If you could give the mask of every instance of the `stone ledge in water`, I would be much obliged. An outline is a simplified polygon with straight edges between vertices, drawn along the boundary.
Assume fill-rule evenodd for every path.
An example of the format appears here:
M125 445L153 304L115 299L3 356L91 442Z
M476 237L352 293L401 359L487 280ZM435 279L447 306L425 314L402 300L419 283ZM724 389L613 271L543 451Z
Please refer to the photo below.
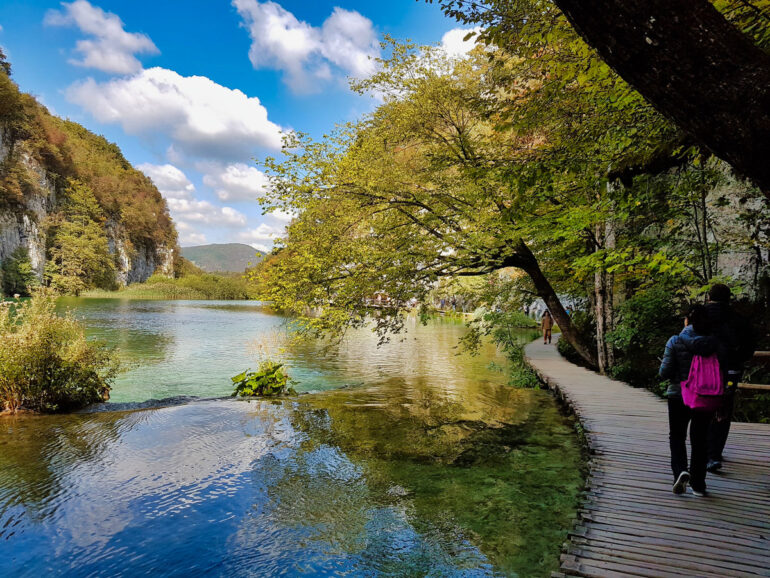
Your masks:
M110 412L131 411L149 409L156 409L188 404L189 403L211 401L225 401L230 402L259 400L260 401L265 401L287 399L295 398L300 396L307 395L308 392L299 392L294 396L252 397L244 397L234 398L230 396L217 397L177 396L160 399L152 399L142 402L127 402L119 403L109 402L97 403L72 413L86 414Z
M227 399L229 398L202 398L195 396L176 396L162 399L152 399L142 402L129 402L119 403L107 402L94 404L74 413L94 413L126 411L145 409L151 409L181 405L197 401Z

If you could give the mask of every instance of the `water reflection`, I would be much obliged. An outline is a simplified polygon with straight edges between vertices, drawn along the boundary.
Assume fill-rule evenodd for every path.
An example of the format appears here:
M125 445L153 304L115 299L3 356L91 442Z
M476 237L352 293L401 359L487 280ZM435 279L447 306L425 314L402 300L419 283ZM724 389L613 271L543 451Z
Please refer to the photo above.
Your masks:
M504 374L488 367L496 352L489 348L476 358L455 355L453 348L463 328L451 323L422 327L414 323L406 337L378 350L372 334L355 334L333 354L324 355L319 347L307 345L288 353L292 372L309 391L355 385L278 402L215 400L142 411L0 419L0 576L157 574L251 576L276 575L490 575L495 574L548 575L555 565L581 482L579 453L571 427L546 393L508 388ZM78 311L95 333L125 339L140 358L149 334L164 340L165 348L148 348L147 356L157 356L153 368L133 368L116 388L126 399L148 399L162 386L176 392L213 395L246 355L248 340L279 325L281 320L248 305L131 302L127 305L89 304ZM212 353L230 349L222 361ZM220 335L227 347L214 342Z
M274 404L215 401L142 412L45 418L48 424L2 421L0 437L16 441L3 456L0 484L0 575L114 575L158 572L173 575L207 572L235 575L359 572L380 574L390 564L401 575L405 569L463 568L469 564L451 553L468 550L483 570L489 563L473 544L453 544L456 535L426 537L413 528L408 510L402 505L384 505L373 499L364 470L337 447L313 441L291 426L292 409ZM39 443L42 432L49 441Z

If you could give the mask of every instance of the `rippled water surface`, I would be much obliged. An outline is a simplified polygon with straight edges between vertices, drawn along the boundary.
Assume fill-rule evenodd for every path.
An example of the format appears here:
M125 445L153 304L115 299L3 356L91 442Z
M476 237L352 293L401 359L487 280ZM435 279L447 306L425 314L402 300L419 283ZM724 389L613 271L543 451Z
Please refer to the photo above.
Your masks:
M576 503L580 457L572 427L545 392L510 388L496 352L489 347L476 357L454 355L461 324L434 322L425 328L413 322L406 335L379 349L370 333L356 333L338 350L324 354L319 347L289 348L283 355L300 390L317 392L282 401L207 400L141 411L0 419L0 576L224 575L229 576L311 575L470 576L502 575L547 576L557 564L558 551ZM115 384L113 401L130 402L180 395L221 396L230 392L229 376L256 365L256 350L281 332L282 320L252 303L72 300L67 303L88 325L90 334L118 346L129 369Z

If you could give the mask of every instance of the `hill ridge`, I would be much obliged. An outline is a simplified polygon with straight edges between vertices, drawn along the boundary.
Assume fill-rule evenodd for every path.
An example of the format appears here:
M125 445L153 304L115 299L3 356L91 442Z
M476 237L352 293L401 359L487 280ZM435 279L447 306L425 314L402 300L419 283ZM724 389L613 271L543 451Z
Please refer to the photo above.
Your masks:
M256 265L264 257L264 253L246 244L240 243L211 243L213 244L200 245L181 248L182 256L206 272L228 272L243 273L247 267Z

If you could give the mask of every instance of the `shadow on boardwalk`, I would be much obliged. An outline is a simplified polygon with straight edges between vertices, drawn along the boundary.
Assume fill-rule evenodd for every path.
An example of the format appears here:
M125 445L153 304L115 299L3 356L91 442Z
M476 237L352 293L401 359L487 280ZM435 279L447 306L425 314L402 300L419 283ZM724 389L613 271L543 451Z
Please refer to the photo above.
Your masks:
M706 477L710 496L701 499L690 494L676 496L671 492L672 478L669 461L667 409L665 403L649 391L635 388L571 364L559 355L555 346L535 342L526 347L527 360L540 375L574 410L585 430L591 454L589 478L577 525L571 533L561 558L561 572L553 576L644 576L653 577L676 576L770 576L770 424L733 424L725 453L724 473Z

